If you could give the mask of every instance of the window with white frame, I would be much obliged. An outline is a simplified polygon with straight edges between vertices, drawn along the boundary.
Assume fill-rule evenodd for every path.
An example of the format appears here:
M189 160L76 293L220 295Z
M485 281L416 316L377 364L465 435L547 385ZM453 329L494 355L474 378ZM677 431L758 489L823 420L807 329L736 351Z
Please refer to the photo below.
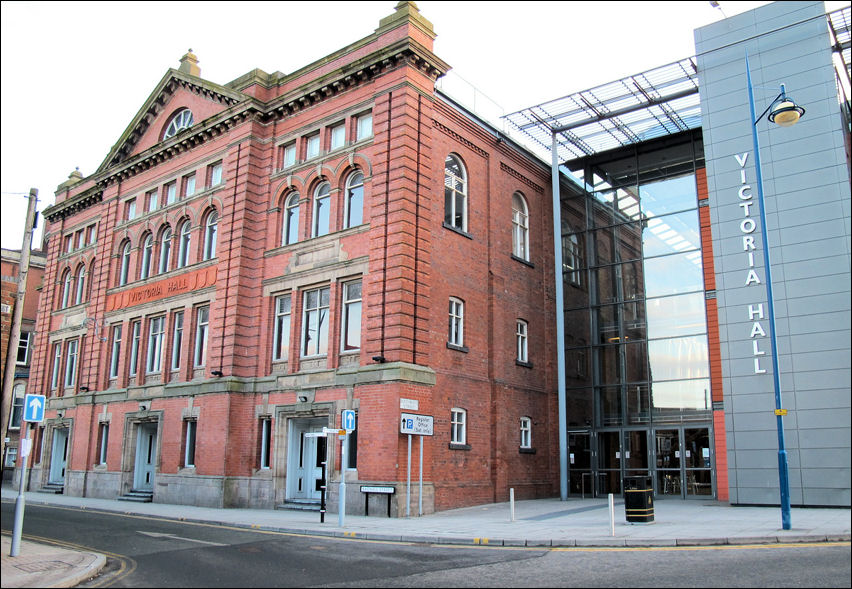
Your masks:
M119 285L120 286L127 284L129 276L130 261L131 253L131 245L129 241L123 245L120 256Z
M210 165L208 170L209 174L209 187L213 187L217 186L223 182L223 166L221 161Z
M98 441L98 454L97 465L107 465L107 453L109 438L109 423L103 422L99 424Z
M532 422L531 418L525 416L520 418L520 448L527 449L532 448L531 430L532 426Z
M296 161L297 149L297 144L293 142L288 144L283 147L282 162L282 168L286 168L295 165Z
M87 272L85 265L81 264L77 270L77 280L75 298L75 305L80 304L85 301Z
M137 375L141 333L141 321L137 320L131 323L131 343L128 373L130 377Z
M183 461L183 467L190 468L195 466L195 456L196 442L197 424L197 420L184 420Z
M30 332L21 332L20 335L16 357L16 365L28 365L30 361L31 346L34 340L34 333Z
M68 235L64 237L64 253L70 253L73 251L74 245L73 239L73 235Z
M183 340L183 331L184 311L176 311L173 316L172 331L171 367L172 372L173 371L179 370L181 365L181 359Z
M77 249L83 248L85 244L85 234L84 230L80 230L76 232L76 237Z
M259 464L259 469L269 469L271 462L272 427L272 418L267 416L260 419L260 441Z
M577 234L572 234L567 236L563 236L563 278L568 280L570 283L578 286L581 285L581 274L580 269L582 256L579 238Z
M467 183L466 171L459 158L451 154L445 160L445 213L444 224L467 233L468 226L467 217L468 206Z
M364 176L360 171L356 171L349 176L346 185L345 213L344 218L344 228L349 228L357 226L363 223L364 189Z
M53 360L50 386L51 390L55 390L58 386L60 375L62 352L61 344L57 343L54 346Z
M318 356L327 354L328 342L328 318L330 299L330 289L327 287L310 290L304 293L303 312L302 357Z
M317 132L317 134L311 136L306 139L306 159L310 159L318 156L320 152L320 136Z
M208 260L216 257L217 228L218 226L218 214L214 209L207 217L205 227L203 260Z
M466 410L459 408L451 408L451 432L450 443L453 444L464 445L467 443L466 434Z
M317 237L325 235L329 233L330 213L330 184L327 182L322 182L316 189L314 195L313 219L312 230L312 237Z
M4 465L5 468L14 468L17 458L18 452L18 448L10 445L6 447L6 453Z
M122 334L122 325L119 324L112 327L111 340L111 349L109 375L109 378L117 378L119 374L119 368Z
M130 200L125 203L125 219L128 221L133 220L136 216L136 202L135 198Z
M185 220L180 226L179 233L177 268L183 268L189 264L189 260L191 245L191 224L189 220Z
M360 349L361 341L362 286L362 282L358 280L358 281L343 283L343 311L341 345L342 351L346 352Z
M518 319L516 323L516 358L517 362L528 363L528 323L522 319Z
M61 307L66 308L70 303L71 292L72 288L73 276L70 269L66 269L63 275L62 286L62 298Z
M167 273L170 269L171 247L172 241L172 231L170 227L166 227L163 231L161 237L159 267L159 274Z
M460 299L453 297L449 298L449 318L448 343L454 346L460 347L464 347L464 302Z
M190 127L193 123L193 115L189 109L182 109L175 115L169 123L163 135L163 140L169 139L181 131Z
M209 306L203 306L196 309L196 327L194 353L194 367L202 367L206 365L207 350L208 342L209 318Z
M146 374L159 373L161 369L164 336L165 334L165 317L162 316L149 319L149 324L148 343L146 355Z
M147 212L154 212L158 207L158 190L152 190L146 193L147 208Z
M142 253L140 265L140 279L144 280L150 277L153 254L153 236L148 233L143 242Z
M284 213L283 234L282 245L288 245L298 242L299 216L299 194L294 192L287 197L285 202Z
M372 122L373 124L372 113L367 113L357 117L356 124L356 136L358 141L372 137L373 133Z
M12 402L10 414L9 429L20 429L22 420L26 390L26 386L20 383L15 385L13 389Z
M345 144L345 125L342 123L331 127L330 132L330 150L341 149Z
M87 227L87 242L89 245L94 244L97 238L96 233L96 223Z
M196 177L195 173L187 175L183 177L183 192L182 196L185 198L189 197L195 194L196 190Z
M67 388L75 386L76 381L78 354L78 340L75 339L68 342L67 349L65 372L64 385Z
M291 318L291 295L288 294L275 297L275 305L273 359L275 361L283 361L288 359L289 351L290 330Z
M512 198L512 225L513 255L522 260L529 261L529 215L526 201L520 193L516 192Z

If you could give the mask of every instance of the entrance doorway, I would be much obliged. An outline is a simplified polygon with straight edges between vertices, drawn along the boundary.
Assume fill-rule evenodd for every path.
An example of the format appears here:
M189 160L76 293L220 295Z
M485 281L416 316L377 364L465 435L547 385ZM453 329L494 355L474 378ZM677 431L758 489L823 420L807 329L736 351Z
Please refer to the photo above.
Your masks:
M287 499L314 501L320 501L321 495L321 489L324 484L322 464L326 459L326 437L311 437L304 435L313 432L321 432L328 421L325 417L320 419L293 419L289 420L287 472Z
M53 433L53 439L51 457L51 462L48 477L48 483L53 484L64 485L65 476L67 465L67 456L69 432L68 428L56 428Z
M153 484L156 467L157 437L158 424L156 423L140 423L137 427L137 434L133 489L143 491L153 491Z

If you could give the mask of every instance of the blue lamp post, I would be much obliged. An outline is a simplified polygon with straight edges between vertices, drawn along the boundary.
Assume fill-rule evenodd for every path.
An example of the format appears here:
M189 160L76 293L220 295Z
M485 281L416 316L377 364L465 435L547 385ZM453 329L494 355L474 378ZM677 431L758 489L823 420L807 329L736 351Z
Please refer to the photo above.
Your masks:
M788 464L784 438L783 415L787 412L782 409L780 377L771 269L759 144L757 128L757 123L769 112L768 120L782 126L790 126L796 123L805 111L786 95L786 88L782 83L780 93L759 117L755 117L755 102L748 58L746 53L746 68L756 173L760 220L768 304L768 317L770 325L770 335L776 421L778 440L778 463L782 525L784 530L791 530L790 498Z

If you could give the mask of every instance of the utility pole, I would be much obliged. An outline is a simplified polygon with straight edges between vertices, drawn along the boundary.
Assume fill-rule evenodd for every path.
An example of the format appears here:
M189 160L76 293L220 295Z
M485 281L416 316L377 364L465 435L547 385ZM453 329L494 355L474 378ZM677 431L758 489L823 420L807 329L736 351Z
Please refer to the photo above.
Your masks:
M2 411L0 415L2 426L2 446L0 446L0 456L5 457L8 432L17 354L20 338L21 326L25 295L27 290L27 277L29 266L38 192L37 188L31 188L25 224L25 229L20 256L17 289L14 306L10 337L6 355L2 386ZM18 462L22 465L23 458L19 455Z

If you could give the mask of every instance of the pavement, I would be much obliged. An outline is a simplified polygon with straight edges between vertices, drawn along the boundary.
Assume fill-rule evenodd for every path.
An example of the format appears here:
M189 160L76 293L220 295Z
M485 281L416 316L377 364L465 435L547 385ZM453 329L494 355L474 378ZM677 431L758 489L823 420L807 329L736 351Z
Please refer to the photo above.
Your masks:
M327 513L322 524L319 512L249 509L223 509L156 503L136 503L114 500L27 492L24 505L49 505L94 511L115 512L132 515L314 536L420 543L509 547L668 547L789 543L850 542L850 508L791 508L791 530L783 530L780 507L732 506L726 503L710 500L657 499L654 503L654 521L650 523L631 523L626 521L623 499L615 497L612 520L607 498L525 500L514 502L514 520L509 502L458 509L420 516L388 518L383 514L367 516L346 515L341 528L338 514ZM27 539L25 514L19 556L10 557L11 536L4 532L2 539L2 587L72 587L98 574L105 564L104 556L84 547L41 543ZM2 491L2 502L15 502L17 491L5 486Z

